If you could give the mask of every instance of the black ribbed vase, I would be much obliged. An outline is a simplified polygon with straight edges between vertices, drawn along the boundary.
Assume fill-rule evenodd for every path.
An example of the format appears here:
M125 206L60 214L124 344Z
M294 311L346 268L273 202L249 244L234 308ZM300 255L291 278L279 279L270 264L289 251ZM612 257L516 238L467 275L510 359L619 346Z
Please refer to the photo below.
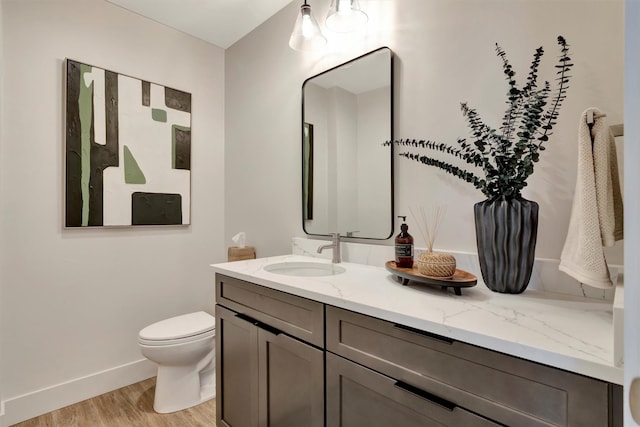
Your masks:
M482 277L487 287L496 292L517 294L523 292L529 284L534 262L538 220L538 203L518 197L509 199L503 197L476 203L474 209L477 245Z

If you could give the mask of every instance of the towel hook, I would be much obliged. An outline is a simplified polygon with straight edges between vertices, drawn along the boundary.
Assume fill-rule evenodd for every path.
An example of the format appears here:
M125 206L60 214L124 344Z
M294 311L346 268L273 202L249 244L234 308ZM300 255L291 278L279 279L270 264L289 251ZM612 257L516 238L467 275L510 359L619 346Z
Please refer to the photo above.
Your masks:
M587 113L587 122L590 126L591 125L593 124L595 119L598 118L602 118L607 117L607 115L603 113L599 114L595 114L594 110L588 110Z
M589 124L593 124L594 122L594 111L590 109L590 110L587 111L587 123Z

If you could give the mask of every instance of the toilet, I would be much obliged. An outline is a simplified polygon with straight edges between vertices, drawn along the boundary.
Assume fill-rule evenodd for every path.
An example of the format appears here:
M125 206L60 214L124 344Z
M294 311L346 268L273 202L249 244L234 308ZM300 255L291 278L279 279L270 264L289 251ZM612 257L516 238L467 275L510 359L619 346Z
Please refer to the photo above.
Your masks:
M215 397L215 318L207 313L200 311L174 317L154 323L144 328L139 332L138 343L144 356L158 365L154 404L154 410L159 413L167 413L179 411L199 404Z

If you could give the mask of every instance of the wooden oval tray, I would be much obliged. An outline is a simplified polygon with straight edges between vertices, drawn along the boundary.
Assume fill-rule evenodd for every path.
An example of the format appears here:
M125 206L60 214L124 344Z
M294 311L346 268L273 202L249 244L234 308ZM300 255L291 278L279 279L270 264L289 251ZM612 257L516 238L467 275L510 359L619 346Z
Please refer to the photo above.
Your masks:
M416 267L410 268L405 268L397 267L395 261L389 261L385 263L386 269L395 275L402 279L402 285L406 286L411 280L429 285L440 286L444 288L452 287L456 295L461 295L461 288L472 287L477 284L477 276L463 270L456 269L454 275L446 278L426 276L420 273Z

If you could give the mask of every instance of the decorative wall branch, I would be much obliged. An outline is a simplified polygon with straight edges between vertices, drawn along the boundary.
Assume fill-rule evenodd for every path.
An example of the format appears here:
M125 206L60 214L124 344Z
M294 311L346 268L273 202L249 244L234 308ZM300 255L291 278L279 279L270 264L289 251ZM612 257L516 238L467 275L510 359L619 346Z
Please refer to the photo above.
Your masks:
M496 54L502 61L502 69L508 84L507 97L507 107L500 127L496 129L483 122L477 111L466 103L461 103L461 110L471 134L471 143L460 137L456 142L457 146L426 140L404 139L388 141L384 145L394 144L409 148L409 151L399 152L400 156L431 166L435 166L472 184L483 192L488 199L494 199L498 197L512 198L519 197L522 189L527 185L527 180L534 170L534 163L539 162L539 152L545 149L543 144L548 141L556 124L561 106L566 97L570 77L569 73L573 65L569 56L569 47L564 37L558 35L557 42L560 47L560 55L556 67L555 89L552 97L551 84L547 81L538 87L538 71L544 51L542 46L535 50L525 85L519 86L515 78L516 74L508 60L504 50L496 43ZM411 149L423 149L441 152L462 160L472 166L482 170L483 176L476 172L467 170L436 158L418 153Z

